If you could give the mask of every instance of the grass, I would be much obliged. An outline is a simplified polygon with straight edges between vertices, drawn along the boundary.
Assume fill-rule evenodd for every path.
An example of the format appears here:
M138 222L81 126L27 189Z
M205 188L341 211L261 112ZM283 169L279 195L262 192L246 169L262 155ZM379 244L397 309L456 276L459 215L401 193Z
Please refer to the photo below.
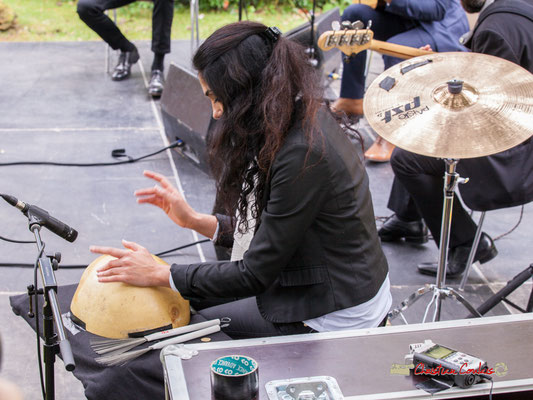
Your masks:
M0 41L72 41L101 40L98 36L80 20L76 12L76 1L66 0L0 0L11 7L17 15L17 27L6 32L0 32ZM133 40L146 40L151 39L151 24L152 4L147 2L128 5L117 10L117 24L128 39ZM284 32L307 21L302 12L280 10L275 12L269 11L262 11L248 12L248 19L279 27ZM213 11L200 13L199 25L201 38L205 38L216 29L228 23L238 21L238 10L233 10L217 12ZM188 8L178 6L175 10L172 31L172 39L190 39L190 12Z

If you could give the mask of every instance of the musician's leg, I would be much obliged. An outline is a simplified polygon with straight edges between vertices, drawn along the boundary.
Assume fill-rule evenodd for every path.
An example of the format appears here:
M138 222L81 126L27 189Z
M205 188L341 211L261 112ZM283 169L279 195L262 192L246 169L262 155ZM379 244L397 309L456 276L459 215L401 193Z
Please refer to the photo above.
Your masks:
M365 77L364 73L367 57L367 52L363 51L354 56L349 57L343 56L344 61L340 93L340 97L332 106L333 110L343 111L348 114L363 115L363 98L365 87ZM343 13L342 20L356 21L360 19L366 26L371 19L372 21L372 30L376 39L381 40L385 40L400 33L412 28L414 24L412 20L408 19L386 12L378 10L374 10L369 6L357 4L351 4ZM393 145L378 137L374 144L365 152L365 158L379 162L385 162L389 160L394 147Z
M171 47L171 30L174 12L174 0L154 0L154 5L152 19L152 42L151 49L154 54L165 54L170 53Z
M114 50L119 49L123 51L131 51L135 46L126 38L115 24L103 11L124 6L136 0L79 0L77 6L77 10L79 17L109 45Z
M410 194L402 183L398 179L397 177L394 177L388 202L387 207L391 210L403 221L417 221L422 220L423 217Z
M342 16L342 20L348 20L352 22L359 20L363 22L366 26L371 19L372 21L372 28L375 39L384 40L406 30L410 23L405 19L395 15L381 11L374 10L367 5L353 4L346 8ZM367 56L367 52L363 51L354 56L350 57L343 56L343 60L347 61L343 65L343 73L341 85L340 97L350 99L362 99L364 94L365 80L364 72Z
M430 45L432 49L436 48L435 42L431 35L428 34L424 29L420 27L415 27L417 28L410 29L406 31L387 38L387 42L411 47L418 48L422 47L428 44ZM385 70L404 60L398 58L384 55L383 58L385 66Z
M308 333L313 332L311 328L307 327L301 322L290 323L286 324L269 322L262 317L258 309L255 296L248 298L212 307L199 311L199 314L208 320L220 318L229 318L230 321L228 326L222 328L223 332L235 339L276 336L283 335Z

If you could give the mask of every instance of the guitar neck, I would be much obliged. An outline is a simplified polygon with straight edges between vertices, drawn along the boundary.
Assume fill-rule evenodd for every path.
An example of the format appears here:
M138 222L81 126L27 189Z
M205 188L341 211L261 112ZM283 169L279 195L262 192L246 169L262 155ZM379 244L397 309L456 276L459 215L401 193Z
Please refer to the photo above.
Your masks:
M402 59L406 59L434 53L432 51L428 51L406 46L390 43L378 40L372 40L370 45L370 49L389 56L397 57Z

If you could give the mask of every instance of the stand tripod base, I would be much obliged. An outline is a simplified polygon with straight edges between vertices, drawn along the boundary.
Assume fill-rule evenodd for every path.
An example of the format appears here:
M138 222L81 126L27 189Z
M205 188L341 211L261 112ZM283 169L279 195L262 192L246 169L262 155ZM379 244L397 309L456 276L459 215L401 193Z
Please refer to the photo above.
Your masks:
M436 284L426 284L426 285L418 289L406 299L400 303L400 306L390 311L387 317L391 320L399 316L400 316L405 323L408 323L403 314L405 310L421 298L427 294L433 294L432 299L426 307L422 323L426 322L427 316L432 305L435 304L435 309L433 317L433 321L438 321L440 318L440 300L447 298L451 298L459 302L470 312L472 316L481 317L482 315L456 290L454 288L448 287L439 288Z
M455 289L448 287L439 289L435 284L428 284L418 289L406 299L400 303L399 307L394 309L389 312L388 317L391 320L400 316L405 323L408 323L403 314L404 311L419 299L428 293L432 293L433 296L425 311L423 321L424 323L432 304L441 296L441 298L450 297L458 301L462 304L470 311L470 315L466 318L481 317L491 310L498 304L503 301L522 313L533 312L533 286L530 294L529 299L525 308L519 306L510 301L507 297L528 280L533 278L533 264L532 264L508 282L506 286L496 293L482 304L476 309ZM437 306L435 311L437 313Z

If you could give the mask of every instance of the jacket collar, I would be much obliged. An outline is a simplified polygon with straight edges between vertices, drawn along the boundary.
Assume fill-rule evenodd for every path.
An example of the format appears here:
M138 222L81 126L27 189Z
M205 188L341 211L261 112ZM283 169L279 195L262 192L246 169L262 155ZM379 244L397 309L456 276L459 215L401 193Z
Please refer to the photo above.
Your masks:
M459 40L459 42L463 45L468 48L470 48L471 42L471 40L475 31L477 27L481 21L481 14L491 5L496 1L494 0L486 0L480 12L478 20L475 25L473 29L463 35Z

